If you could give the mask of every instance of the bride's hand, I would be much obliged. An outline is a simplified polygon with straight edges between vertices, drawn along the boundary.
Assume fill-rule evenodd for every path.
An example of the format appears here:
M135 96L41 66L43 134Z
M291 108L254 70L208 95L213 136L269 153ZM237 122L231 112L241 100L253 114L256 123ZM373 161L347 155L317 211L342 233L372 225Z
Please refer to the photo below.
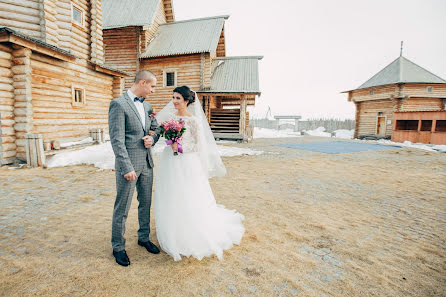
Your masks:
M171 147L174 152L178 152L178 145L175 141L171 146Z

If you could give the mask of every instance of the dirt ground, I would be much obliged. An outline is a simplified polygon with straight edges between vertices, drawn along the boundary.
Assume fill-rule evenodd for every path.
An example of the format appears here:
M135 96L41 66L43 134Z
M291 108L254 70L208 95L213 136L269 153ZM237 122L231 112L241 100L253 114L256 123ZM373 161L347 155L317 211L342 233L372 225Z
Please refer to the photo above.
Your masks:
M446 296L446 154L404 148L400 149L332 155L281 147L276 144L294 143L329 140L323 138L303 137L286 139L259 139L247 144L230 144L265 151L262 155L223 158L229 172L226 177L210 180L217 202L244 214L246 231L241 244L224 253L224 262L214 257L200 261L186 258L176 263L166 254L153 255L137 245L137 201L135 196L126 226L127 251L132 263L130 267L121 267L114 262L110 241L111 219L115 193L114 171L99 171L90 165L48 169L10 169L6 166L0 168L0 296L270 296ZM157 243L153 215L151 240Z

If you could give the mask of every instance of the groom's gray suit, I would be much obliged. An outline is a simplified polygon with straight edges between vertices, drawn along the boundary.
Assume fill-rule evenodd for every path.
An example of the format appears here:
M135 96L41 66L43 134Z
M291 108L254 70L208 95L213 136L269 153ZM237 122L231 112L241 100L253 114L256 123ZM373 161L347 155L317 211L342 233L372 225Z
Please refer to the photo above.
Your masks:
M153 176L153 170L154 164L150 148L146 149L142 138L148 134L149 130L156 130L158 126L156 119L150 119L149 112L152 108L151 104L145 101L143 102L145 118L145 128L143 125L140 116L132 98L126 92L115 100L111 101L109 109L109 130L111 142L115 156L116 182L117 193L113 212L112 231L112 236L111 240L113 249L116 253L125 249L125 225L127 217L134 191L135 185L137 189L137 198L139 202L138 211L139 228L138 233L138 240L145 242L149 241L150 225L150 212L152 192ZM123 175L135 170L137 178L133 181L128 181ZM152 136L154 141L153 145L159 140L159 133L156 136Z

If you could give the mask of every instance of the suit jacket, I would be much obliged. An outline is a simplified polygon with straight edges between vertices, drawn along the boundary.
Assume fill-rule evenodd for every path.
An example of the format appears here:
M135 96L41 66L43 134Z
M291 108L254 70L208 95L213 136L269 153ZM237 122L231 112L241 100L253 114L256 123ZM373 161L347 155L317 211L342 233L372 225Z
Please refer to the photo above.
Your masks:
M143 127L140 117L132 98L130 98L126 92L118 98L113 100L110 104L108 117L109 125L109 132L112 146L115 156L115 170L123 175L134 170L137 171L142 170L148 163L150 168L154 167L151 149L145 148L142 138L148 134L149 130L157 130L158 124L155 118L151 119L148 112L152 109L151 103L144 101L143 103L145 114L145 127ZM152 137L154 140L153 145L157 142L160 136L158 130L157 135Z

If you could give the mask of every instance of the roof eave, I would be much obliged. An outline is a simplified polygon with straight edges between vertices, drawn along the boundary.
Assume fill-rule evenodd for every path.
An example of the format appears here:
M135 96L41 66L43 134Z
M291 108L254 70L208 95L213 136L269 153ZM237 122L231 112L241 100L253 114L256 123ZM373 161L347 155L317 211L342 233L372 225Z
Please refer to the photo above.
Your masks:
M2 27L4 28L0 28L0 42L8 42L25 47L37 52L47 55L51 56L58 59L71 62L76 60L78 57L62 49L57 48L57 47L37 39L26 36L11 29L7 27Z
M341 93L346 93L359 90L364 90L366 89L380 87L392 85L411 84L421 84L438 85L442 85L446 84L446 81L445 83L433 82L394 82L396 83L392 83L380 85L369 86L361 88L354 89L340 92Z
M90 61L89 62L95 66L95 69L96 71L108 74L115 76L124 77L132 75L124 71L111 67L101 64Z
M209 49L205 51L196 51L192 52L176 53L169 54L153 55L147 55L147 56L144 54L140 56L140 59L157 58L161 58L172 57L176 56L189 55L205 53L210 53Z

